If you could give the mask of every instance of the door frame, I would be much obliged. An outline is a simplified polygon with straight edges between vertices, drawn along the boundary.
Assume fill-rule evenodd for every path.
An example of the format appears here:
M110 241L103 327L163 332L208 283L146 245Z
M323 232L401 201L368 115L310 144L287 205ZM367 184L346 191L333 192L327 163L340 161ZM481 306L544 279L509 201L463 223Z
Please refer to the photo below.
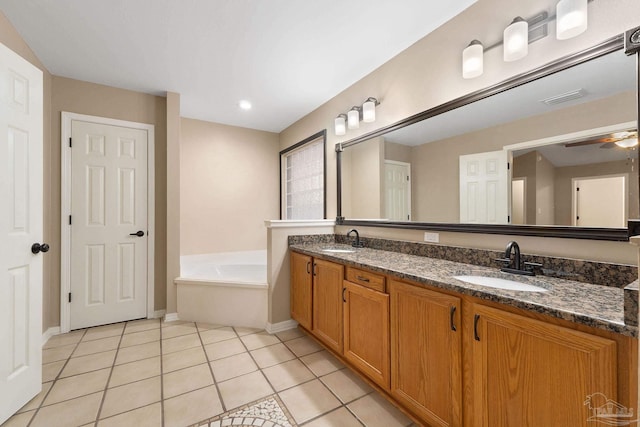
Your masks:
M147 131L147 213L148 217L147 262L147 318L154 317L154 304L155 232L155 142L154 125L62 111L61 116L61 253L61 282L60 305L60 332L65 333L70 331L70 308L67 296L71 289L71 227L67 221L71 211L71 153L67 142L71 136L72 124L73 120L130 128Z

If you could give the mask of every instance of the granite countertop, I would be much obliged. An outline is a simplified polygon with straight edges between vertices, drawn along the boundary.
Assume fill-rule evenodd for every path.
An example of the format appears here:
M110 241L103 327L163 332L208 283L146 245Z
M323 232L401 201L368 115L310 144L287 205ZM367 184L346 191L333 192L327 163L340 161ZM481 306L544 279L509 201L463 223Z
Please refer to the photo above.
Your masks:
M427 284L433 287L452 291L486 300L492 301L594 327L637 338L638 334L638 327L624 324L624 297L623 290L619 288L589 284L546 276L518 276L500 272L498 268L490 268L438 259L367 248L358 248L352 253L331 253L322 250L329 248L336 249L355 250L351 246L342 244L308 243L289 246L294 250L308 255L342 263L346 265L394 275L399 278ZM452 278L457 275L480 275L510 279L547 288L548 292L534 292L512 291L471 284Z

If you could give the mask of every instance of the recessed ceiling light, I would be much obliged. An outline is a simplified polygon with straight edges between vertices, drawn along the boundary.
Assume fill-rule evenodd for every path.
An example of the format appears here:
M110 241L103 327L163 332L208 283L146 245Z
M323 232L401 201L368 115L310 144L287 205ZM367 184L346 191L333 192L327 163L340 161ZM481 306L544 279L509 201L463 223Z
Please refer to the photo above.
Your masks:
M246 100L240 100L238 106L243 110L250 110L252 107L252 103Z

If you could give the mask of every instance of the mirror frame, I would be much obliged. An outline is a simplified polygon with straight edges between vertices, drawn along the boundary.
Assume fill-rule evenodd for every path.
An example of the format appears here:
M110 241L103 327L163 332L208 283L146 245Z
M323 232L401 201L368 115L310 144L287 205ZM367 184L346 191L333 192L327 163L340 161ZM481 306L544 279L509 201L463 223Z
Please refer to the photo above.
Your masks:
M606 228L559 226L513 225L407 222L371 220L350 220L342 217L341 156L343 149L446 112L500 93L613 52L619 51L624 55L624 33L585 50L564 57L486 88L471 93L409 117L392 124L343 143L336 144L337 189L337 210L336 225L380 227L390 228L494 234L564 238L616 241L628 241L629 237L638 226L637 221L629 220L629 228ZM636 55L636 71L637 77L636 90L640 92L640 51ZM640 117L640 105L638 105L636 113ZM640 118L635 121L640 122Z

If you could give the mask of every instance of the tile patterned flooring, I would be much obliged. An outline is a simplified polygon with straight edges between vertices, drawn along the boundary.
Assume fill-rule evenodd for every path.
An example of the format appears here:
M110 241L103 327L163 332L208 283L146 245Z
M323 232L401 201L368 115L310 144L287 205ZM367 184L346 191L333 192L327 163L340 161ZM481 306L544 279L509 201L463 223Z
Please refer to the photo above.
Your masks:
M43 391L5 423L1 427L140 426L206 426L211 427L234 426L285 427L296 426L321 427L334 426L347 427L356 426L379 427L412 426L411 421L298 328L271 335L261 330L176 321L165 323L157 319L146 319L74 331L52 337L43 348Z

